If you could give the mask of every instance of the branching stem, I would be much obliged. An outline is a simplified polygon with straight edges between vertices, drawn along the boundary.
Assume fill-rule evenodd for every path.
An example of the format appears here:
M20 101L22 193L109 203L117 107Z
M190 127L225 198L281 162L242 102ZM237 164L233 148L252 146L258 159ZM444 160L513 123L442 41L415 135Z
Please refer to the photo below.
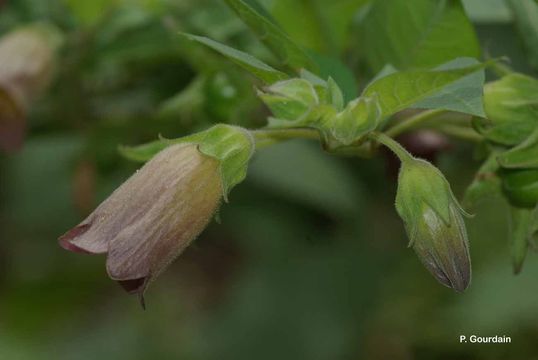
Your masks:
M310 139L319 140L320 138L318 130L303 128L297 128L293 129L263 129L251 131L256 141L256 148L258 149L266 147L287 140L300 138L305 139Z

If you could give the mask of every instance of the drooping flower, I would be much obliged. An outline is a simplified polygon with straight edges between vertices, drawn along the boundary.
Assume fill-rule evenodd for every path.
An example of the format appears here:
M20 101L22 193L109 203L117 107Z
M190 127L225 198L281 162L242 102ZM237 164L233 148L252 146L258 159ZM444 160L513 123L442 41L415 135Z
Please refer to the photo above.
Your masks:
M196 144L175 144L163 150L124 183L85 220L60 238L60 245L68 250L94 254L107 253L107 272L111 278L118 281L128 292L142 294L149 282L161 273L169 263L177 257L206 226L218 207L223 194L218 161L199 152Z
M160 141L125 151L125 156L139 160L150 160L116 190L80 224L59 238L60 245L67 250L92 254L107 254L107 272L112 279L118 281L128 293L138 294L143 305L143 294L149 283L157 277L205 228L218 208L222 198L227 199L228 191L245 178L247 166L254 149L254 143L249 132L237 127L226 125L216 125L206 131L173 141Z

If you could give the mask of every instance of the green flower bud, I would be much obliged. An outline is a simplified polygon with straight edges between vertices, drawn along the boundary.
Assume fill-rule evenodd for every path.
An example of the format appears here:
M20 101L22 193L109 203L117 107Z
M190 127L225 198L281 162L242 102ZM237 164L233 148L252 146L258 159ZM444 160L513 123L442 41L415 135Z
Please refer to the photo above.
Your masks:
M518 169L529 168L538 169L538 122L536 128L532 134L527 139L517 146L503 153L498 156L498 161L501 166L507 168L520 168ZM537 107L538 105L538 99L537 101ZM538 110L537 112L537 118L538 116Z
M484 108L488 119L477 119L475 123L477 130L489 140L498 143L506 145L516 145L525 140L538 124L538 110L537 106L538 90L538 80L525 75L515 73L506 76L497 81L489 83L484 87Z
M525 208L534 208L538 202L538 170L505 170L501 172L502 182L502 186L504 193L513 206Z
M297 78L278 82L265 89L265 91L260 91L258 95L270 109L275 117L282 120L299 121L305 118L315 107L319 105L319 99L316 91L313 85L308 80Z
M410 241L409 245L413 248L424 265L434 276L442 284L459 292L463 291L468 287L471 277L471 266L466 228L462 217L463 211L452 193L449 183L438 169L426 161L410 157L403 159L399 177L399 182L396 200L396 209L403 221Z

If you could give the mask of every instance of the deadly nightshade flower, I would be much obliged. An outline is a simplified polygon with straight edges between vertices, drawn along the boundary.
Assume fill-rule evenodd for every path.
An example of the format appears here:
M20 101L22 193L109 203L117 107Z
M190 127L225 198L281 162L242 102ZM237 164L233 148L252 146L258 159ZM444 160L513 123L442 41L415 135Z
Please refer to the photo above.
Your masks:
M428 162L410 156L402 161L399 177L399 182L396 200L396 209L403 220L410 241L409 245L413 248L423 264L440 283L461 293L468 287L471 277L471 266L466 228L462 217L464 213L451 191L449 183L438 169Z
M106 268L111 279L118 281L127 292L139 295L143 305L143 294L149 283L157 277L205 228L218 208L221 200L229 189L244 178L247 164L252 152L251 144L245 131L229 126L217 126L207 131L191 136L176 144L170 145L156 155L116 190L82 222L59 238L60 245L67 250L92 254L107 254Z
M17 29L8 33L0 39L0 149L7 151L15 150L20 147L23 140L25 129L25 114L36 97L49 83L54 72L55 54L62 42L62 37L56 28L48 24L35 24Z

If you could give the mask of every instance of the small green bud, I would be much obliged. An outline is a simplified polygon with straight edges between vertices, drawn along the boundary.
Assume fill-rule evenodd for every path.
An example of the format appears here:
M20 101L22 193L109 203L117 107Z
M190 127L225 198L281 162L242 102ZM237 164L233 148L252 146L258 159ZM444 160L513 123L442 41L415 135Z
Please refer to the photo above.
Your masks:
M534 208L538 202L538 170L505 170L501 172L502 182L502 187L505 194L511 204L517 207L528 208Z
M529 168L538 169L538 111L537 113L537 126L533 133L523 142L517 146L499 155L498 159L500 166L507 168ZM537 107L538 105L538 99L537 101Z
M484 108L488 119L477 119L474 124L478 131L489 140L498 143L505 145L516 145L525 140L538 124L538 80L522 74L513 73L504 77L497 81L487 84L484 88Z
M409 157L403 159L399 177L399 182L396 200L396 209L405 224L406 230L410 241L409 246L413 247L420 260L439 282L459 292L463 291L468 287L471 277L471 265L467 235L465 225L462 217L463 211L452 193L449 183L438 169L428 162L423 160Z
M302 120L311 112L313 108L319 105L319 99L316 91L313 85L305 79L295 78L294 79L286 80L278 82L265 89L265 91L260 91L258 95L270 109L275 117L279 119L293 121Z
M335 114L329 119L323 123L329 135L327 142L329 149L344 148L348 146L356 145L366 139L366 135L376 129L380 121L381 111L376 97L361 97L347 104L343 111Z

